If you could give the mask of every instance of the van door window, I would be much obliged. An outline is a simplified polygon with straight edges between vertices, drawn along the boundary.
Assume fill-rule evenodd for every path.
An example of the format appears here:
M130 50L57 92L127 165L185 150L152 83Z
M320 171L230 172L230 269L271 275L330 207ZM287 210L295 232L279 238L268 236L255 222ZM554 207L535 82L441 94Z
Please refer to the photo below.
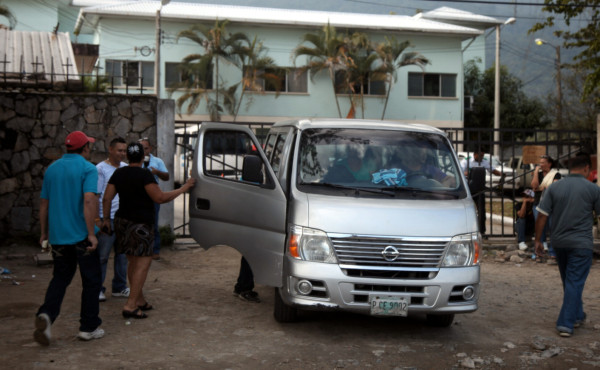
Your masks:
M264 150L266 157L270 162L271 158L277 137L277 134L270 134L267 138L266 142L265 143Z
M250 155L258 155L258 151L250 137L245 133L241 132L223 131L214 131L210 130L204 135L203 146L203 173L208 176L215 177L220 177L229 180L242 181L242 171L245 156Z
M280 167L285 141L288 134L282 134L277 137L277 139L270 162L272 168L275 174L278 175Z

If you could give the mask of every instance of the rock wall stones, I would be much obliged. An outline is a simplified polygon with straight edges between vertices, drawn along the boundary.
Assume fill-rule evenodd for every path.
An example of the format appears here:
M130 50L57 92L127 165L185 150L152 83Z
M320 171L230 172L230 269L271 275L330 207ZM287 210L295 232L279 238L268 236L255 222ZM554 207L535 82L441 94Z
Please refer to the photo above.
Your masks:
M0 233L3 237L25 233L39 233L39 198L45 169L55 160L61 157L65 152L64 140L70 131L80 130L97 140L90 160L95 164L107 158L108 142L119 135L129 142L137 140L142 137L149 137L155 144L157 135L157 100L155 96L129 95L107 95L1 92L0 97Z

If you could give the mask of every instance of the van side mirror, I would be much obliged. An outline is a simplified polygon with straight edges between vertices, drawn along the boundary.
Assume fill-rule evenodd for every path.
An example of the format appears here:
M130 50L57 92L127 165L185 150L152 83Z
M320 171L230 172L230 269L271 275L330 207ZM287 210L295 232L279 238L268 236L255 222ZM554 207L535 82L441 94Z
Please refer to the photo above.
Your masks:
M473 167L470 169L469 180L468 184L471 194L477 194L485 189L486 173L486 169L483 167Z
M242 180L248 182L256 183L261 184L263 183L262 162L261 158L255 155L246 155L243 160L242 175Z

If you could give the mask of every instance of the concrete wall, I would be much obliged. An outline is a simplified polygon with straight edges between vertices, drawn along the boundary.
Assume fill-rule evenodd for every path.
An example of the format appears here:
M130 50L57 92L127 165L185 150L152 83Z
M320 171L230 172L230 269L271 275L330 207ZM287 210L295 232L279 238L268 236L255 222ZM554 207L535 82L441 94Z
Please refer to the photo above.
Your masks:
M3 237L15 235L39 232L39 199L45 168L65 153L64 140L70 131L80 130L97 140L90 160L95 164L107 158L107 146L114 137L119 136L130 142L143 137L149 137L154 145L158 142L156 154L165 161L168 169L172 174L174 137L174 101L157 101L156 97L147 95L95 95L81 94L0 92L0 233ZM172 224L173 211L172 206L161 209L160 225ZM172 189L172 180L161 184L162 189Z

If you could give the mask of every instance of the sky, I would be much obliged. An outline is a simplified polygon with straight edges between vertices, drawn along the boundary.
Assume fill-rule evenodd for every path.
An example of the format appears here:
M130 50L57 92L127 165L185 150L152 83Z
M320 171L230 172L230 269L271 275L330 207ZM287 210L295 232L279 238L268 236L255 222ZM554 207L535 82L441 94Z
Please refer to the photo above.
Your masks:
M536 23L544 20L549 14L542 11L543 0L483 0L479 1L467 0L441 1L412 0L284 0L218 0L220 4L283 8L365 13L415 15L419 10L426 11L446 6L500 19L516 18L516 23L501 27L501 64L506 66L511 74L522 80L524 90L528 95L545 99L548 92L555 92L556 80L556 49L548 45L536 45L534 40L539 37L556 46L561 46L561 40L555 37L552 30L548 29L529 35L528 30ZM491 67L495 59L495 31L491 30L487 32L486 68ZM564 65L577 53L561 48L561 61ZM215 0L178 0L180 1L204 3L215 3ZM575 22L574 26L579 26L580 22ZM522 4L540 4L538 5L520 5ZM566 27L563 22L562 27Z

